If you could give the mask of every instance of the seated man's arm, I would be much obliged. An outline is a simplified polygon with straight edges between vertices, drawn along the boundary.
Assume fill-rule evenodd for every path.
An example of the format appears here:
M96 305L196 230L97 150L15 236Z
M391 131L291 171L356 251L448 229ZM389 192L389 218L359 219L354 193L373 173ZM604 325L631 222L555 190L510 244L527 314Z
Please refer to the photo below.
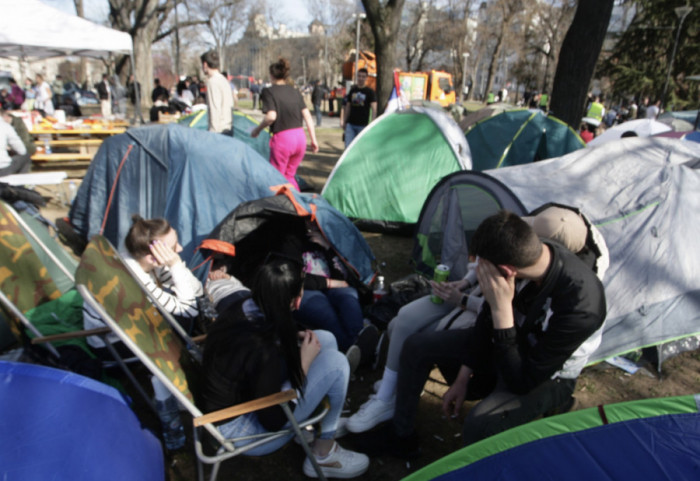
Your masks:
M552 297L551 316L545 321L546 329L538 335L536 341L518 345L514 329L502 331L494 330L493 338L497 367L508 388L517 393L527 392L553 376L580 346L584 342L601 326L605 318L606 308L603 288L598 279L591 275L590 282L583 288L573 285L561 289Z

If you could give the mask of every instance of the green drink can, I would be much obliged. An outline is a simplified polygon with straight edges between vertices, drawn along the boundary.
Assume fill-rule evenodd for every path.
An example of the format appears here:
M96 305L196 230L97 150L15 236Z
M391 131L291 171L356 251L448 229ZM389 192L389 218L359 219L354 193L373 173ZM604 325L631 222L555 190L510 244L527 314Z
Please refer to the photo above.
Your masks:
M450 269L447 265L439 264L434 271L434 282L439 283L447 281L449 277L450 273ZM431 297L432 302L436 304L441 304L445 301L443 299L433 294Z

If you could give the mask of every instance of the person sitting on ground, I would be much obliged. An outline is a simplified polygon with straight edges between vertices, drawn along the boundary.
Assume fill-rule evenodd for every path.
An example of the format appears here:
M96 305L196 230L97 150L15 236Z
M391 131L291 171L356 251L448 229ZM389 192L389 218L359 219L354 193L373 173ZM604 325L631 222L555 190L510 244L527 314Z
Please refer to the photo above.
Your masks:
M208 106L207 108L206 100L203 95L199 95L196 99L193 106L192 107L192 112L197 112L201 110L207 110Z
M581 124L580 135L580 136L585 143L589 143L595 137L594 133L596 129L585 122Z
M31 160L24 143L13 126L13 116L3 109L0 109L0 176L4 176L19 173L25 173L29 171L31 166Z
M367 364L373 357L379 334L377 328L371 324L364 325L363 313L357 290L348 284L349 275L347 268L333 247L314 222L307 220L297 228L291 227L278 249L293 258L302 258L305 272L304 291L299 309L294 313L295 320L307 328L328 330L335 336L339 349L347 354L353 373L358 364Z
M121 253L125 263L132 273L165 311L173 315L183 327L191 332L198 315L196 298L204 293L201 282L193 275L179 256L183 249L179 243L177 233L166 219L158 218L146 220L135 214L132 218L132 225L124 241L126 252ZM104 323L99 315L86 303L83 314L84 329L104 328ZM109 359L104 342L96 335L87 338L88 343L99 356ZM107 337L108 342L116 346L120 344L116 335L111 333ZM131 357L130 351L124 351Z
M472 238L469 252L478 257L477 278L488 306L481 311L474 327L465 330L415 333L407 339L401 354L397 385L396 408L392 420L363 440L363 450L374 455L387 454L402 457L413 457L421 452L414 424L420 394L434 364L457 375L447 377L451 385L443 397L443 414L456 418L465 400L481 400L467 415L462 432L463 443L467 445L532 420L548 412L570 409L577 377L592 351L587 344L600 332L606 313L605 293L601 282L591 268L560 243L540 239L525 221L513 213L502 211L482 221Z
M205 412L210 412L289 389L297 389L298 397L292 413L299 422L307 419L327 396L331 408L320 423L320 436L311 443L312 451L325 476L351 478L363 474L369 466L369 459L364 455L343 449L335 440L349 382L349 368L347 360L338 350L334 337L327 331L298 331L291 314L302 302L304 275L301 263L283 256L273 256L255 275L252 285L252 297L230 306L211 327L204 347L203 362L203 400ZM281 407L276 406L240 416L219 426L221 433L228 438L254 435L277 431L290 425ZM257 456L275 452L294 436L290 434L252 449L246 453ZM303 464L303 474L312 477L318 476L309 458ZM253 439L236 444L243 447Z
M347 422L347 429L352 432L364 432L394 416L396 401L397 381L400 364L401 352L406 341L413 333L439 331L448 328L470 328L476 320L484 301L480 288L477 284L476 263L470 263L468 272L463 280L451 282L437 283L431 281L433 293L445 301L439 304L433 303L429 295L405 305L388 326L389 343L385 369L376 391ZM523 218L534 230L539 237L559 242L572 252L576 253L596 272L600 271L600 279L608 265L603 261L596 265L598 255L589 253L593 250L602 251L600 255L607 260L607 250L602 239L584 217L574 210L553 204L548 204L536 210L534 215ZM587 241L590 236L591 248L587 247Z
M244 297L250 297L250 290L246 287L236 278L229 273L229 268L224 255L218 255L214 257L205 289L216 311L220 314L226 310L229 306L238 302Z
M159 122L159 113L167 114L171 113L171 109L168 100L167 96L161 94L155 101L149 112L149 117L151 122ZM173 109L172 113L174 113Z

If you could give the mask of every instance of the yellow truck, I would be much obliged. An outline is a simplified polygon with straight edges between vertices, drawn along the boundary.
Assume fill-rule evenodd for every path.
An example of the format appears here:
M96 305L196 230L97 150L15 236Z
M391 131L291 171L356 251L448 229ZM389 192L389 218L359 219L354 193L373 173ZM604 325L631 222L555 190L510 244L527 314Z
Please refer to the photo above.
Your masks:
M409 72L399 71L399 82L404 98L410 101L425 100L436 102L444 107L448 107L456 102L456 95L452 75L444 71L433 70L426 72ZM358 57L358 68L366 68L369 74L367 84L371 88L376 88L376 61L374 53L367 51L361 51ZM348 56L343 65L343 81L353 81L355 64L354 50Z
M442 107L448 107L456 102L456 96L451 74L443 71L432 70L428 72L407 72L399 71L399 83L403 94L409 101L418 100L427 100L439 103Z

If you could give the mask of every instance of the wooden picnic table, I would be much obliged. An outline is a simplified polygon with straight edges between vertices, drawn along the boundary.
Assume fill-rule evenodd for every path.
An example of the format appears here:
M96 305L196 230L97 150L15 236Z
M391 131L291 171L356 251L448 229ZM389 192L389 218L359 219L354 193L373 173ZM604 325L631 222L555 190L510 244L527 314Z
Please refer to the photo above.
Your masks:
M94 155L105 138L114 135L126 132L126 126L109 124L98 128L88 125L78 128L67 129L45 128L34 128L29 132L35 138L35 142L38 147L37 152L31 157L32 161L41 162L49 162L56 161L69 162L78 161L87 162L91 161ZM47 142L52 149L52 153L46 153L43 149Z

